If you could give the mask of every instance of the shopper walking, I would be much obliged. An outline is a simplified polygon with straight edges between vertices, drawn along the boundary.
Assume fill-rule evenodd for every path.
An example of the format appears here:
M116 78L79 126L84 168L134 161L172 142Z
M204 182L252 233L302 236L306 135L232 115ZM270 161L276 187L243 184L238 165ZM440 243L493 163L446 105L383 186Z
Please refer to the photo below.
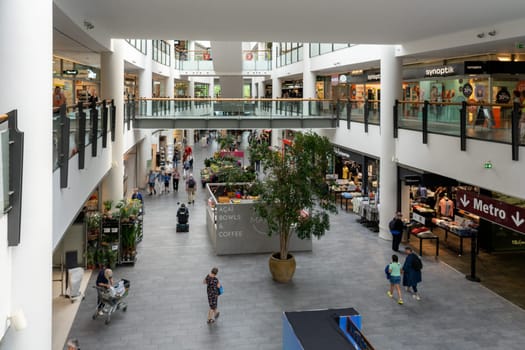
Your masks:
M196 183L194 179L192 174L190 174L187 181L186 182L186 189L188 196L188 204L194 204L194 199L196 187Z
M207 324L214 323L221 313L218 310L218 305L219 289L221 285L217 277L218 269L217 267L213 267L209 275L207 275L202 283L207 285L207 293L209 308L207 319Z
M147 178L149 189L149 194L150 196L157 193L155 188L156 182L158 175L157 173L153 172L153 170L150 170L148 175Z
M166 171L163 176L164 185L164 189L163 192L165 193L169 193L169 191L171 180L171 173L168 171Z
M180 177L180 173L179 173L177 168L174 168L172 177L173 179L173 190L177 192L178 192L178 189Z
M403 285L409 293L411 288L413 292L413 297L417 300L421 299L418 291L417 284L422 281L422 275L421 271L423 266L421 261L419 257L414 253L411 247L405 247L406 258L402 268L403 276Z
M392 262L389 264L388 269L390 276L390 288L388 292L387 290L387 295L391 298L393 298L394 288L397 292L398 296L398 304L402 305L403 303L400 285L401 281L401 266L398 260L398 256L394 254L392 257Z
M63 92L62 91L60 86L56 86L53 95L53 107L57 108L63 106L61 105L66 104L66 98Z
M401 242L403 229L404 229L404 224L402 220L402 214L399 212L397 212L393 219L390 221L389 226L390 231L392 235L392 250L396 252L400 251L399 250L399 246Z

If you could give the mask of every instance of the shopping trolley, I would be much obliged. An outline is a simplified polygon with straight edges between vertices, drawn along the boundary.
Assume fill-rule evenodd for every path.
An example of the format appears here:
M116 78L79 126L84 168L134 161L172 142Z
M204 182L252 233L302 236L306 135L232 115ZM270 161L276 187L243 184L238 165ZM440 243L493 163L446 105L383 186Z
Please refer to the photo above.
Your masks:
M127 311L127 304L124 300L128 294L130 286L130 282L125 279L121 279L114 287L110 288L95 286L94 287L97 291L98 301L97 306L92 317L93 321L99 317L105 317L105 325L109 324L111 321L111 315L118 310Z

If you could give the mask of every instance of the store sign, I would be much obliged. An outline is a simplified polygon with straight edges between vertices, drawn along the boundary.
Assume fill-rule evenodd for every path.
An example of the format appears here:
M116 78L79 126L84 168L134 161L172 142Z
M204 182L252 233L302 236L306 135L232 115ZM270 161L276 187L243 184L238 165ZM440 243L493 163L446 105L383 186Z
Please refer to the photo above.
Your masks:
M78 74L78 70L74 69L71 69L67 70L63 70L63 74L66 75L76 75Z
M346 84L347 82L347 76L343 74L339 76L339 83L342 84Z
M426 218L423 216L414 212L412 214L412 218L413 220L422 224L425 225L426 221Z
M479 61L466 61L465 63L464 61L464 66L465 74L482 74L486 73L487 69L485 62Z
M379 81L381 78L381 74L379 73L374 73L372 74L368 74L367 76L367 80L370 81Z
M525 234L525 208L514 206L501 201L496 200L492 198L463 190L457 190L457 208L462 209L468 212L476 215L484 219L495 223L512 230Z
M455 67L451 65L450 65L445 66L433 67L425 69L425 77L441 77L455 75L457 74L456 71Z

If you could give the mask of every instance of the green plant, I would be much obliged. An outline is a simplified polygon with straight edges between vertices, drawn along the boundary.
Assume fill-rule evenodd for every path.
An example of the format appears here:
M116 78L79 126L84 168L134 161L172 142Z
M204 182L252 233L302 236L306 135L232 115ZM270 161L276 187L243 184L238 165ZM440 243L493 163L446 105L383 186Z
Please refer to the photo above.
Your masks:
M113 200L107 200L103 202L103 204L105 212L107 212L111 211L113 204Z
M96 212L91 214L87 215L87 227L89 232L93 232L94 233L99 231L102 217L100 213Z
M205 167L210 167L211 163L211 159L210 158L206 158L205 157L204 162Z
M311 238L312 236L320 238L330 228L329 213L336 212L336 208L329 196L328 186L325 181L325 175L329 165L329 160L333 154L333 148L329 140L314 133L299 134L296 137L293 144L282 151L273 149L264 144L252 145L253 151L260 156L262 167L267 175L263 181L257 180L256 183L260 192L260 200L255 205L256 212L268 223L269 235L279 234L280 240L280 259L287 259L290 237L294 234L301 239Z
M107 247L104 253L104 258L106 266L108 266L112 269L114 269L116 266L118 255L118 251L114 250L111 249L111 247Z

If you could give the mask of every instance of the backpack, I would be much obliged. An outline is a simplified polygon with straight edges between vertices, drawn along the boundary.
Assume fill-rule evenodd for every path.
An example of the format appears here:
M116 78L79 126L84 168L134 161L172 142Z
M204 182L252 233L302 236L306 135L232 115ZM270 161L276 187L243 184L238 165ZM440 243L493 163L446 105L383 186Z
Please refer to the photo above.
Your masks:
M194 188L195 186L195 180L192 178L188 180L188 187L190 188Z
M386 279L389 280L390 280L391 275L390 274L389 269L390 271L390 265L388 265L390 264L386 265L385 270L384 270L386 275Z
M421 260L418 256L414 254L414 256L412 262L412 268L416 271L421 271L423 267L423 265Z
M396 219L395 218L393 219L389 222L389 227L390 231L394 230L395 226Z

